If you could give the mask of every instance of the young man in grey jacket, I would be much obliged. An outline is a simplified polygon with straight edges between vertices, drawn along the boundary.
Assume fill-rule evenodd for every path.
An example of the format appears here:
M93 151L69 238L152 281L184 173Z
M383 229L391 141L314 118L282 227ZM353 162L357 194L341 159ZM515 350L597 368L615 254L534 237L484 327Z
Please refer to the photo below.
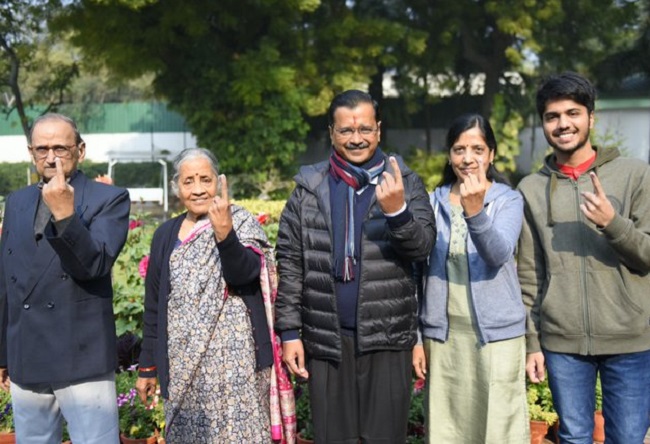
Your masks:
M532 382L544 380L546 365L555 406L560 416L560 440L564 443L592 443L596 376L601 375L607 443L642 443L650 422L650 169L645 162L621 158L617 149L601 149L591 145L589 135L594 123L595 90L588 80L574 73L566 73L549 78L537 92L537 105L546 139L553 149L540 171L523 179L519 186L525 200L525 222L520 239L518 271L528 316L527 331L527 373Z
M281 215L277 247L280 280L276 308L276 329L280 331L283 339L283 358L292 373L308 379L316 443L322 444L393 443L405 443L410 396L412 349L416 341L416 301L412 262L426 260L433 245L435 229L432 210L422 181L396 157L384 155L379 147L381 131L377 105L367 93L351 89L336 96L328 109L332 149L329 161L302 167L295 178L297 185Z

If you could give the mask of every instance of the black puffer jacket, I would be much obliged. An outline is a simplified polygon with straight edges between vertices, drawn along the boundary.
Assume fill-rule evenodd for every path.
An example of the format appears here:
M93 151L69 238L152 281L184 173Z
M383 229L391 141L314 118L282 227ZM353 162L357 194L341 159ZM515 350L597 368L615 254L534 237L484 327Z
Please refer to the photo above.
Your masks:
M329 163L325 162L303 167L295 178L297 185L281 215L277 252L280 280L276 308L276 330L281 331L300 329L306 353L311 358L341 361L341 342L334 281L331 274L332 250L330 191L328 179ZM435 238L435 222L428 195L420 178L403 164L402 160L396 156L402 172L407 206L413 217L409 222L391 230L373 195L368 213L363 223L360 282L357 315L357 336L359 351L410 349L416 342L416 314L417 306L412 262L425 260L431 251Z

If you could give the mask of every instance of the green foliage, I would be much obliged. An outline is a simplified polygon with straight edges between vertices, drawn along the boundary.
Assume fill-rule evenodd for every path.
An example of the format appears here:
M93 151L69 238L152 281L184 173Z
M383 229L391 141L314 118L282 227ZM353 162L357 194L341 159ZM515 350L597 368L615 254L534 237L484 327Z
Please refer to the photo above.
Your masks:
M144 310L144 279L140 269L143 260L147 260L154 231L158 224L146 215L137 215L132 217L126 243L115 263L113 269L113 303L116 325L117 337L130 332L142 338L142 317Z
M624 144L626 137L625 135L614 129L608 128L608 130L601 134L597 129L590 132L590 141L592 145L602 149L615 148L620 149ZM598 120L596 116L596 121ZM626 153L621 153L624 155Z
M0 390L0 432L4 432L6 433L13 432L14 428L14 423L11 396L10 392L4 390Z
M412 391L408 422L407 437L406 444L425 444L425 413L426 409L424 404L426 399L425 392L425 381L414 379L412 382Z
M554 424L558 419L558 416L554 409L551 391L548 385L548 379L546 379L540 383L528 383L527 390L527 400L530 420L544 421L550 426Z
M116 384L119 424L120 432L126 436L132 438L148 438L161 433L164 429L165 423L163 403L163 399L158 388L150 406L145 405L140 399L135 389L135 385L138 377L138 372L134 369L130 369L116 374Z
M276 245L279 226L279 221L280 215L285 205L286 201L267 201L248 199L236 200L237 204L242 206L257 217L272 245Z
M379 6L367 7L364 2L342 2L338 0L250 0L214 2L206 0L182 3L153 0L79 0L66 6L60 16L52 22L57 30L72 34L71 40L81 48L82 53L109 67L115 75L127 79L153 73L155 94L169 101L170 105L184 116L199 145L213 150L219 157L223 170L233 174L256 172L264 179L277 172L284 176L293 170L297 155L304 150L308 128L303 116L323 115L335 93L354 87L364 88L374 76L390 67L399 65L401 54L421 54L425 51L424 32L411 30L407 24L397 22ZM399 4L389 9L400 11Z
M294 377L294 392L296 407L297 431L301 434L302 438L310 440L314 439L313 425L310 404L310 399L308 385L305 379L299 382Z
M2 112L9 114L14 108L18 113L23 131L26 136L33 116L28 111L38 103L41 110L53 110L63 102L63 96L78 73L77 63L71 58L63 60L50 57L51 53L43 48L53 49L54 44L46 30L46 22L63 4L58 0L7 0L2 3L2 11L0 15L0 91L6 99L0 105Z
M31 162L18 162L16 163L0 163L0 195L6 196L11 192L26 186L29 175Z
M520 153L519 131L524 127L524 120L521 114L512 107L507 106L505 98L500 94L495 96L492 115L490 119L490 123L494 131L498 146L497 151L497 155L494 161L495 167L502 172L514 172L516 169L516 158Z
M420 149L416 149L411 156L406 159L406 162L412 170L416 172L423 181L428 192L433 191L442 179L444 168L448 160L448 155L444 152L439 152L431 154L424 150Z

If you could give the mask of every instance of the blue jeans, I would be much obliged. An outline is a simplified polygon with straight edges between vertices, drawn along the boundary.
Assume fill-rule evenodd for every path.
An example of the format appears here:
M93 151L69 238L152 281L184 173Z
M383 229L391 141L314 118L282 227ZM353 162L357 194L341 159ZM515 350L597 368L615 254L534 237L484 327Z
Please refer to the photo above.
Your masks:
M552 352L544 350L545 361L548 369L549 384L553 397L553 401L560 418L559 438L561 443L582 444L592 444L592 435L594 420L596 375L600 372L603 400L603 413L605 420L606 444L642 444L650 423L650 350L642 352L612 355L585 356Z

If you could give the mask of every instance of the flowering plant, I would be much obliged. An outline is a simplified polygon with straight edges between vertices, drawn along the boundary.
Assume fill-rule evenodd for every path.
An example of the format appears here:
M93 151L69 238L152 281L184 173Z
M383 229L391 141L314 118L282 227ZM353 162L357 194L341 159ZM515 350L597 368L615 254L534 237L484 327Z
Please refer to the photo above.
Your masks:
M116 375L117 400L119 419L119 424L121 433L130 438L147 438L160 433L164 429L165 423L163 405L162 399L158 388L151 404L147 406L140 400L134 387L138 377L137 369L134 366Z
M530 420L537 421L544 421L550 426L554 424L558 419L558 415L554 409L551 391L548 385L548 381L546 378L543 382L537 383L528 383L527 390L527 400Z
M409 412L407 434L407 444L420 444L424 443L425 429L424 407L425 391L425 380L421 379L415 379L413 382L413 388Z
M142 336L142 323L144 308L144 280L148 263L148 256L154 231L158 226L158 222L148 215L136 215L129 221L129 229L125 246L115 262L112 275L113 279L113 290L114 294L113 305L115 315L117 335L119 337L129 332L133 333L140 337Z
M294 379L294 392L296 413L297 425L297 430L303 439L310 440L314 439L312 419L311 413L309 392L306 380L300 380Z
M10 433L14 431L13 413L10 393L4 390L0 390L0 433Z

